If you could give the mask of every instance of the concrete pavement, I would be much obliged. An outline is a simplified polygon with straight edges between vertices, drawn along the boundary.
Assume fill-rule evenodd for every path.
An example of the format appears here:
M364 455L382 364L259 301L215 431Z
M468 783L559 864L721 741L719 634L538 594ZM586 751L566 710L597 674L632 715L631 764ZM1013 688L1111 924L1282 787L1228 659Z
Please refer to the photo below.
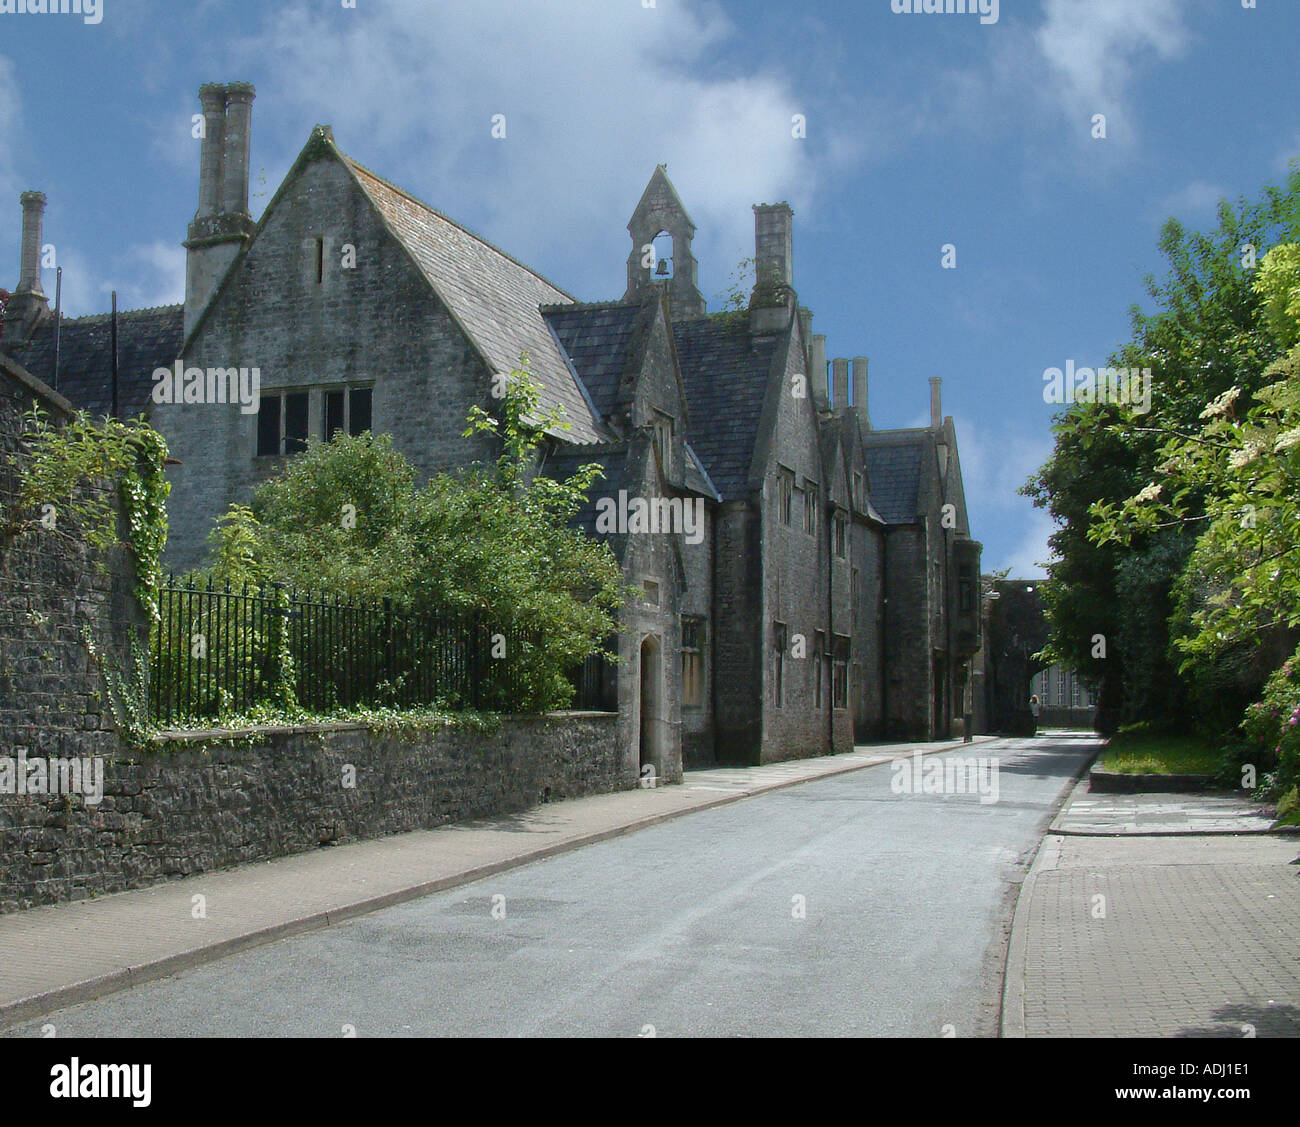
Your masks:
M933 744L862 746L850 754L757 767L688 772L682 785L597 796L539 807L520 815L395 836L192 877L99 899L0 916L0 1027L209 962L250 947L333 924L696 811L835 774L866 768L914 753L952 751L973 745L947 741Z

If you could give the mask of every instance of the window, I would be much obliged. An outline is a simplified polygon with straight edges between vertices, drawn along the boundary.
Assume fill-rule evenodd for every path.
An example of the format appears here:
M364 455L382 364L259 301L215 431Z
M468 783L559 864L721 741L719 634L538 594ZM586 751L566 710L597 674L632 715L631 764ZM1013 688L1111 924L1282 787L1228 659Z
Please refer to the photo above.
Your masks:
M267 395L263 394L260 399L257 423L257 456L272 456L281 454L281 423L282 397L278 395Z
M652 423L654 435L654 440L658 448L661 464L665 472L669 471L671 465L673 433L673 420L668 416L656 411Z
M859 593L859 569L855 567L851 572L851 609L855 614L858 605Z
M329 442L337 431L353 436L359 435L372 429L372 411L373 387L357 387L326 390L322 396L322 439Z
M684 707L699 707L703 705L704 691L704 662L705 622L704 618L683 617L681 621L682 639L682 702Z
M298 392L285 394L284 421L284 454L294 454L304 451L307 445L308 425L308 392Z
M848 664L850 641L849 637L836 635L834 641L832 680L833 704L834 709L846 709L848 705Z
M644 580L641 585L644 592L644 601L648 606L660 606L660 585L657 581Z
M788 643L787 624L774 621L773 628L773 644L775 652L773 686L775 707L780 708L784 707L784 670L785 654Z
M291 455L306 450L308 427L308 392L287 392L283 393L261 394L257 422L257 456Z
M973 576L973 570L970 565L962 564L958 570L958 605L959 613L968 614L975 612L975 588Z
M846 559L848 554L847 547L847 521L842 513L836 512L833 517L834 555L839 558Z
M781 469L777 471L777 496L778 510L781 523L788 526L792 524L792 515L794 484L794 475L787 470Z
M807 534L815 536L817 532L819 486L817 482L809 480L806 484L806 489L804 495L804 530Z
M323 236L318 236L315 240L315 278L318 285L323 284L325 263L325 241Z
M330 441L336 432L345 430L345 409L346 397L344 391L329 391L324 393L323 414L323 436L324 441Z
M372 413L373 389L369 387L355 388L349 390L349 409L348 430L349 434L355 436L372 430Z

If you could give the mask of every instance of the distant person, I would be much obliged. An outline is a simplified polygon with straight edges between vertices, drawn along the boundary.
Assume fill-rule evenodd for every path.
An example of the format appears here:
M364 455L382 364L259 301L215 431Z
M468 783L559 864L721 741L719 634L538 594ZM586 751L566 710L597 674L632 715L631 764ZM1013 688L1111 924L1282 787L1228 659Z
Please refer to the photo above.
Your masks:
M1030 697L1030 710L1035 719L1039 716L1040 710L1040 702L1038 696L1035 694Z

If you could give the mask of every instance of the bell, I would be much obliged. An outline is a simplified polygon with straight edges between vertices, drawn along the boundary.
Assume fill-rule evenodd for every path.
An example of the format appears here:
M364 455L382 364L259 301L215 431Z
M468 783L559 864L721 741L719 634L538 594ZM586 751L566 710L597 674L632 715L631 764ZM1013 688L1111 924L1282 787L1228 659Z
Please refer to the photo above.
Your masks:
M656 277L670 277L668 261L666 258L661 258L658 263L658 267L656 271Z

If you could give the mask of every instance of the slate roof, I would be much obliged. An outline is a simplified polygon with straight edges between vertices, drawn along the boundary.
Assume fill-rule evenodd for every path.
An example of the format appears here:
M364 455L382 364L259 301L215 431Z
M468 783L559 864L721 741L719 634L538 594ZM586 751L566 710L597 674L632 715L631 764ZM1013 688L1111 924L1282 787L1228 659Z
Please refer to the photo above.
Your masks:
M607 536L596 532L596 505L600 498L608 496L617 497L622 485L627 454L624 448L585 449L562 446L546 460L542 473L555 480L566 480L582 466L595 462L604 468L605 476L597 480L590 491L588 502L582 507L571 523L592 538L610 540L621 559L623 535Z
M59 342L59 370L57 386L54 377L55 336L52 322L40 328L25 345L10 352L13 358L34 376L53 387L76 407L98 417L109 414L112 404L111 375L111 313L77 318L64 317ZM154 369L172 366L182 352L184 307L179 305L118 312L119 417L132 418L150 408Z
M875 432L864 441L864 455L868 476L870 498L876 510L888 524L911 524L918 520L921 473L929 443L926 432L916 432L880 441L887 432Z
M723 320L715 316L674 324L674 338L691 418L691 445L723 500L741 499L745 492L769 380L780 337L751 337L747 320Z
M630 359L635 324L641 309L637 304L610 303L544 310L544 316L585 387L601 420L608 418L616 408L618 391Z
M822 421L820 432L824 459L834 458L838 460L843 457L842 451L851 441L851 435L847 432L849 427L857 428L858 422L846 413ZM882 524L889 523L875 506L870 488L870 475L868 472L868 495L866 501L866 515ZM853 472L857 469L855 465L849 468L850 477L848 483L851 487Z
M531 371L543 386L542 407L562 407L572 429L564 432L565 441L587 445L605 439L591 407L540 312L540 305L573 303L573 297L457 223L340 153L398 239L405 245L432 288L498 373L516 369L521 352L528 351Z

